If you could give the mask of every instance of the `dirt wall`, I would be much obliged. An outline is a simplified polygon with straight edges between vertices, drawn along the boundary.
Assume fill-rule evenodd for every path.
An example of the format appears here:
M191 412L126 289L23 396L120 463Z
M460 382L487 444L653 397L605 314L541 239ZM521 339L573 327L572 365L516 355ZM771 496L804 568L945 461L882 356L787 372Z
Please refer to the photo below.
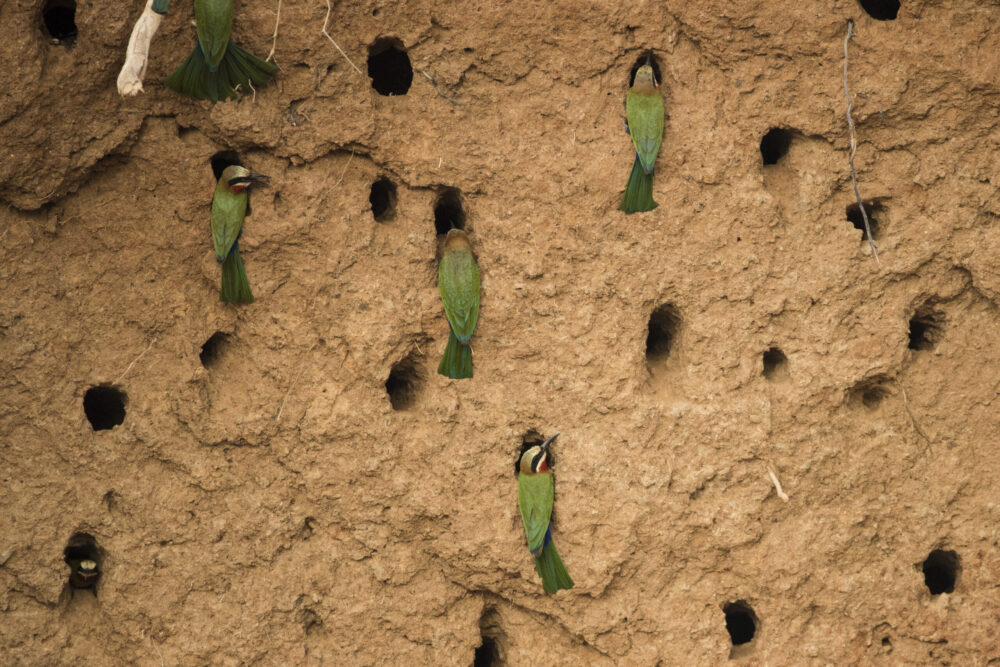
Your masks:
M895 20L876 20L855 0L659 2L335 2L326 29L360 72L323 36L326 3L298 0L279 2L239 3L234 39L282 67L275 82L235 102L211 105L177 96L161 84L194 44L191 3L175 0L153 44L144 94L123 100L114 87L129 34L144 2L77 2L74 35L54 42L38 0L0 4L4 67L0 69L0 613L0 646L8 664L690 665L739 660L752 664L988 664L1000 660L1000 518L997 396L1000 391L1000 3L903 0ZM483 286L473 380L451 381L435 373L449 331L436 289L437 222L464 220L481 267ZM512 467L525 441L557 433L555 541L577 587L545 597L524 543ZM210 159L229 150L272 181L254 192L240 247L257 301L243 308L222 304L207 222L215 180ZM630 70L650 50L660 72L668 116L655 178L656 211L628 216L616 210L634 155L621 119ZM849 66L860 191L876 224L877 264L856 226L842 75L848 18L855 19ZM406 94L383 96L373 89L366 60L394 39L414 70ZM67 546L99 559L97 594L68 587ZM371 186L382 177L395 187L378 216L372 213ZM734 634L753 630L752 641L734 647Z

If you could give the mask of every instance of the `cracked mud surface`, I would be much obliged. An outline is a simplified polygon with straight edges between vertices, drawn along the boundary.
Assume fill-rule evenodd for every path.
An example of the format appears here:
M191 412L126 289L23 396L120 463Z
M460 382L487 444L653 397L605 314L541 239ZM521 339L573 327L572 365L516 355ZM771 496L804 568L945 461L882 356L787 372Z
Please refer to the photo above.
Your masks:
M282 70L275 82L238 102L212 106L178 97L159 83L193 46L192 7L177 0L156 36L142 96L119 99L114 82L140 2L79 4L75 45L53 45L38 30L39 2L12 0L0 6L6 68L0 68L0 471L0 646L15 664L470 664L485 634L504 664L714 664L731 655L722 606L744 600L761 623L745 659L763 664L985 664L1000 657L1000 522L997 394L1000 386L1000 83L1000 6L905 0L896 21L874 21L854 2L620 3L335 3L328 31L363 71L369 43L388 35L403 41L413 65L413 84L405 96L380 97L321 34L325 3L284 0L275 57ZM434 372L448 334L436 287L435 203L446 188L457 188L484 280L473 381L448 381ZM529 432L557 433L555 540L577 587L546 598L523 543L512 464ZM256 191L240 245L257 302L241 309L218 303L219 273L208 234L213 154L234 149L272 184ZM668 117L657 168L654 212L626 217L615 209L633 158L621 121L629 70L648 48L658 57ZM877 205L879 268L846 213L852 203L842 75L845 19L856 19L850 66L861 195ZM68 593L63 548L77 532L93 535L103 552L98 595ZM276 2L242 3L233 36L262 57L270 50ZM109 383L128 395L123 424L94 432L82 409L85 391ZM954 593L931 597L920 565L937 548L954 550L962 561ZM678 319L667 352L645 357L650 315L665 304ZM397 185L394 215L384 223L373 220L369 188L381 176ZM790 131L788 153L764 167L759 142L774 127ZM394 409L385 382L399 368L409 393ZM220 331L214 357L203 367L202 345ZM790 498L778 499L769 468Z

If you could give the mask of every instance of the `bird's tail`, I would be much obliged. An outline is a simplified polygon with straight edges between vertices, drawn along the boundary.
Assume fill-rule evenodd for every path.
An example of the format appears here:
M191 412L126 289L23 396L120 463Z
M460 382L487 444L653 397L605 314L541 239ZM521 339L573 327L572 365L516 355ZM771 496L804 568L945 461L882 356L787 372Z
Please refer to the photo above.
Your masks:
M230 253L222 264L222 282L220 300L224 302L245 303L250 303L254 300L252 292L248 282L243 263L238 247L238 243L234 243Z
M266 84L278 70L277 66L259 58L230 41L219 65L213 69L209 64L198 43L187 59L165 80L165 85L175 91L197 99L206 99L215 102L228 99L235 99L241 94L248 94Z
M638 212L651 211L659 205L652 198L653 177L652 173L647 174L642 167L637 154L631 174L619 207L623 211L627 214Z
M536 571L542 579L544 591L549 594L555 593L559 590L572 588L574 583L567 571L550 536L546 535L547 540L539 556L535 558Z
M472 352L471 346L458 340L454 332L450 330L449 339L438 368L438 373L453 379L473 378Z

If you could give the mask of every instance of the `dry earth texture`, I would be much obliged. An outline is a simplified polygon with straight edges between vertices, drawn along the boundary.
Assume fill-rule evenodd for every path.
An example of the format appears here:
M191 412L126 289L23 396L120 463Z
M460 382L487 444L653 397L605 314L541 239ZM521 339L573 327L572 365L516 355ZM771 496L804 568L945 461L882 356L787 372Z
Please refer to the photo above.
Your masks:
M161 84L195 44L192 3L176 0L154 41L143 95L123 100L114 84L141 0L6 0L0 7L3 65L0 69L0 435L0 647L4 664L687 665L739 660L752 664L996 664L1000 659L1000 411L1000 2L975 0L882 2L849 0L660 2L335 2L327 29L359 71L324 36L325 1L295 0L276 1L238 2L234 39L282 67L275 81L235 102L212 105L178 96ZM476 378L454 382L435 373L449 331L436 288L437 222L468 229L483 275L483 309L474 341ZM241 246L256 302L243 308L222 304L208 224L214 177L211 158L229 150L272 182L254 192ZM555 540L577 587L546 597L527 552L516 503L515 461L524 445L557 432ZM656 211L628 216L616 210L634 156L621 119L630 72L648 51L660 72L668 116L655 181ZM850 174L843 67L848 18L856 21L849 62L860 192L873 217L880 265L862 240ZM100 565L96 592L71 589L66 559L90 556Z

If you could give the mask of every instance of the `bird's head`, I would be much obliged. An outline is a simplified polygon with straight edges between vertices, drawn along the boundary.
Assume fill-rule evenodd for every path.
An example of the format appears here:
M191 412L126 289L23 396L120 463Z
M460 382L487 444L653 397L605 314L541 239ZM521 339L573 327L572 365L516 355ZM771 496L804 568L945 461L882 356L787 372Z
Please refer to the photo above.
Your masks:
M453 228L448 231L443 244L444 250L466 249L471 250L471 245L467 233L463 230L457 228Z
M657 85L652 65L648 63L641 66L636 72L633 85L643 87L647 86L656 87Z
M536 474L550 470L548 463L548 449L551 444L559 434L555 434L546 440L540 445L532 446L523 453L520 460L520 472L526 474Z
M242 192L255 182L262 182L267 180L267 176L252 173L246 168L241 165L230 165L224 169L220 179L232 192L237 193Z

